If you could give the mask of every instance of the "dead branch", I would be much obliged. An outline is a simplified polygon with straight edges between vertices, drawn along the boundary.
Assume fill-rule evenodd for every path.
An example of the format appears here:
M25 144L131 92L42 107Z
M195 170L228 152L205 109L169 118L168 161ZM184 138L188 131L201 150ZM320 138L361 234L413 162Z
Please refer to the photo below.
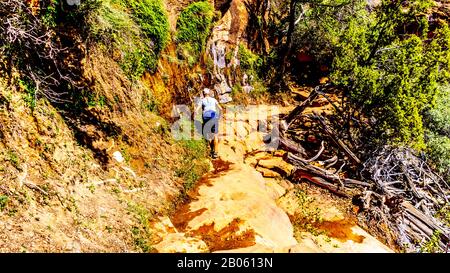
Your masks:
M25 181L24 184L24 185L33 190L35 190L47 196L50 195L47 192L40 187L30 182Z
M334 142L351 158L353 162L359 165L361 164L361 160L351 151L343 141L338 138L336 133L327 125L322 116L321 116L316 113L314 113L314 117L319 121L322 126L324 130L333 141Z
M308 98L304 101L298 106L281 122L282 130L283 132L287 130L291 125L294 120L308 107L311 106L312 102L316 99L319 94L316 90L319 90L320 86L317 86L311 93Z

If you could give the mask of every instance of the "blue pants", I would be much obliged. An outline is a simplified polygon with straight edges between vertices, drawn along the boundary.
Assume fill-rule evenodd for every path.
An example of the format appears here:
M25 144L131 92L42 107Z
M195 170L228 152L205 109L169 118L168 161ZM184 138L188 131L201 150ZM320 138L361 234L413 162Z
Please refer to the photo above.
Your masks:
M219 122L219 118L217 117L203 117L203 123L202 132L204 137L208 140L212 140L214 136L218 134Z

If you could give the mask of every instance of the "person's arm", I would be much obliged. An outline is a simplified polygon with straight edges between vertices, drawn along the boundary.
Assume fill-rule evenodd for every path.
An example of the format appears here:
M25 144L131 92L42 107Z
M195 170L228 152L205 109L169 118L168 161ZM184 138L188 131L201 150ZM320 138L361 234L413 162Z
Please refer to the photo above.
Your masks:
M194 116L195 117L197 113L201 110L203 103L201 100L197 105L195 109Z

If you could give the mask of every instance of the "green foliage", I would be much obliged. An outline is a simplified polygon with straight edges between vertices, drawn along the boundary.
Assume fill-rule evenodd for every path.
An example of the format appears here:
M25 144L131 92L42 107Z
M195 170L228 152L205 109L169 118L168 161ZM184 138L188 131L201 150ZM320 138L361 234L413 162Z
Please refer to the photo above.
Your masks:
M52 28L52 27L56 27L57 23L56 21L57 19L58 13L58 9L59 1L57 0L50 0L48 5L44 10L44 14L43 12L42 18L44 25L45 25Z
M130 78L138 78L146 71L155 71L161 51L166 47L169 37L169 29L168 18L161 1L157 0L134 1L116 0L104 0L102 3L97 14L90 24L91 28L91 35L94 37L117 59L123 70Z
M244 45L240 44L239 46L238 53L238 57L240 61L240 65L243 70L254 72L249 74L257 75L255 74L257 73L253 73L258 71L262 65L262 59L259 55L255 54L250 50L245 47Z
M442 252L439 243L441 234L439 230L436 230L433 234L429 241L422 245L420 252L425 253L437 253Z
M160 106L160 104L154 96L150 89L147 88L145 94L144 98L143 96L142 104L143 108L150 112L158 113L158 110Z
M434 165L437 170L448 178L450 178L450 138L445 136L438 135L431 132L427 134L427 153Z
M177 34L176 38L181 48L181 54L188 60L191 65L196 62L206 46L206 40L210 33L214 17L214 8L208 1L199 1L191 4L182 11L177 22Z
M439 210L435 216L436 217L442 220L446 225L450 227L450 204L447 204Z
M436 169L439 172L450 181L450 88L448 86L439 89L439 94L437 97L435 106L430 108L425 115L425 124L428 130L426 135L427 153Z
M127 5L132 8L135 19L138 24L147 38L151 39L154 44L154 49L155 54L159 57L160 52L164 50L169 40L169 22L167 13L161 0L134 0L125 2L129 4Z
M206 141L203 139L199 140L191 139L183 139L178 142L182 149L182 155L179 157L182 159L178 167L175 172L176 176L177 176L183 179L185 183L185 190L187 191L193 188L195 184L205 173L209 171L209 165L207 159L208 150Z
M128 210L134 214L139 223L139 226L134 226L131 231L134 241L136 247L145 253L152 252L153 248L150 241L151 233L150 222L151 218L151 214L147 209L140 205L133 202L128 203Z
M20 170L20 159L16 152L12 150L9 150L7 153L7 157L6 159L16 168Z
M90 13L95 11L95 1L91 0L82 1L82 5L69 5L67 1L55 0L42 0L37 3L38 7L32 8L24 1L2 1L0 7L1 18L15 18L13 23L2 22L0 29L0 72L4 77L9 78L16 87L21 87L21 81L27 81L25 90L29 91L25 99L32 109L34 107L37 99L45 97L52 102L60 102L70 96L75 84L82 84L82 75L80 62L83 56L81 41L85 36L86 25L86 18ZM31 87L35 87L34 91Z
M0 211L3 211L6 207L9 201L9 200L8 196L2 195L0 195Z
M232 96L237 102L246 104L250 101L247 99L255 100L257 101L261 96L267 93L267 88L262 78L268 75L262 75L263 72L267 73L266 68L263 63L263 57L259 56L260 55L254 53L250 50L244 45L240 44L238 48L238 58L240 63L240 67L243 75L244 73L249 77L247 81L253 88L253 89L249 94L243 93L243 86L239 83L235 84L232 88Z
M25 93L23 96L23 99L27 104L30 108L32 110L34 110L36 106L36 89L33 82L25 80L20 79L18 82L19 86Z
M314 205L315 199L311 197L304 191L300 189L296 189L294 193L297 200L298 207L294 216L293 217L293 221L295 229L299 232L304 231L309 232L315 235L319 235L320 231L316 227L322 223L321 210Z
M64 25L70 25L78 27L81 31L84 26L79 24L82 22L85 22L87 16L91 13L96 11L100 4L102 0L85 0L81 1L79 5L71 5L65 0L41 0L40 7L39 15L44 25L49 28L56 28L59 24Z
M185 190L188 191L193 188L196 182L209 170L209 166L206 161L207 157L207 147L205 141L193 140L185 140L180 143L184 148L183 157L183 161L180 168L176 169L176 176L183 178L184 182Z
M426 126L431 130L436 133L446 136L450 137L450 86L445 87L440 89L439 95L436 100L436 105L432 108L428 110L425 116Z
M311 6L305 9L301 6L299 12L303 12L303 20L299 21L293 36L295 50L307 50L308 54L313 55L318 62L328 64L335 50L336 43L338 43L340 37L345 34L350 29L355 32L353 37L358 37L359 33L363 36L364 28L358 28L358 23L365 23L369 18L369 14L365 12L365 9L367 1L355 0L310 0L305 2ZM283 25L282 29L286 29L287 25Z
M429 1L409 1L409 6L405 8L400 3L389 1L382 1L382 5L375 12L370 13L362 6L351 13L346 13L345 26L342 30L337 31L338 37L331 40L335 53L331 78L334 83L348 88L351 101L367 116L373 118L372 128L377 141L388 141L392 144L407 144L417 149L425 149L424 138L423 113L436 99L438 85L447 81L449 77L450 57L448 49L450 45L450 34L448 26L443 25L435 31L435 36L430 40L423 31L429 27L423 24L413 33L407 33L399 35L400 30L417 21L418 13L424 11Z
M87 103L88 107L97 107L95 106L103 107L107 105L107 98L102 95L100 95L100 96L91 92L89 92L89 93L87 96Z

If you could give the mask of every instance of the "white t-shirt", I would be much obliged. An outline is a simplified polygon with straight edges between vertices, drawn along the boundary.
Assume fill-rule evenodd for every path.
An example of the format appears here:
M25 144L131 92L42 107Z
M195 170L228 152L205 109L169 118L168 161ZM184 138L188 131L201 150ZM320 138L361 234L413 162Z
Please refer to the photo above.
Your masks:
M218 102L215 98L210 97L206 97L201 100L201 101L203 108L203 113L210 112L217 112L217 107L215 106L219 103Z

